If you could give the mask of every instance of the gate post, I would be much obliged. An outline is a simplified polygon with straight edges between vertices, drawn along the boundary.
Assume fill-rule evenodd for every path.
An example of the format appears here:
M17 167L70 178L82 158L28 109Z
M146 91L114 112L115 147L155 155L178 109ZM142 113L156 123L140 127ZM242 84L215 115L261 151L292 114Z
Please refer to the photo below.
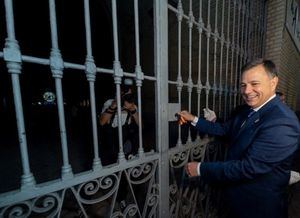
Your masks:
M155 109L156 117L156 142L157 148L156 148L159 153L159 165L157 179L158 177L159 189L159 217L169 217L169 165L168 150L169 146L168 115L168 110L167 112L168 104L168 4L167 0L154 0L154 28L155 42L154 40L155 68L156 83L155 90L155 99L156 105Z

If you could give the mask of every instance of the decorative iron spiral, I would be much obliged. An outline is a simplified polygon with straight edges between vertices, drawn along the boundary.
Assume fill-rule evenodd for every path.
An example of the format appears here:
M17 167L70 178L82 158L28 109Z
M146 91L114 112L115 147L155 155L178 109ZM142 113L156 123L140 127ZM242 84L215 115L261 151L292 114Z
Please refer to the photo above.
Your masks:
M206 145L200 145L193 147L191 150L191 160L197 160L201 159L201 158L204 153L205 148L206 150Z
M86 204L92 204L97 203L106 199L110 197L117 190L119 177L115 174L112 174L105 177L103 177L99 179L92 180L86 183L80 184L77 190L78 197L80 201Z
M142 184L144 183L154 176L155 171L156 167L156 162L149 162L138 166L136 166L128 170L130 182L133 184Z
M136 204L129 204L125 209L123 213L124 213L124 217L128 217L126 216L132 217L137 214L138 208Z
M14 205L4 208L0 214L0 217L18 218L19 217L28 217L30 215L31 211L31 202L27 201L25 202L24 202Z
M58 213L60 207L59 206L61 202L61 198L59 197L58 193L49 193L49 194L35 198L32 200L25 201L5 208L1 211L0 216L1 217L17 218L20 217L29 217L33 211L34 212L40 214L45 214L42 216L53 217Z
M32 201L32 211L36 212L37 213L46 213L52 211L50 210L54 210L50 214L46 216L52 217L57 213L60 207L59 206L60 201L61 203L61 199L58 194L59 193L49 193L49 194L36 198Z
M170 159L170 163L171 167L176 168L178 168L182 167L187 163L189 155L189 151L187 150L183 151L179 152L181 153L177 153L171 156Z

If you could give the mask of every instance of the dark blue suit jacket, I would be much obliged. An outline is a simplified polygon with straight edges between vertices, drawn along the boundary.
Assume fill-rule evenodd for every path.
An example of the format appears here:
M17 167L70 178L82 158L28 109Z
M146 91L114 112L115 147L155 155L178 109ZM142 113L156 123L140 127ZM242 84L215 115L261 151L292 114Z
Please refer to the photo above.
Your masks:
M232 213L232 218L236 217L249 218L281 218L287 216L286 212L284 191L288 184L290 173L290 169L293 153L297 150L300 131L298 119L288 106L282 103L278 97L275 97L249 118L247 118L250 108L247 107L229 121L223 124L209 122L200 118L196 126L199 131L215 135L227 135L231 139L226 162L205 162L201 163L200 170L201 178L209 182L220 182L227 184L226 193Z

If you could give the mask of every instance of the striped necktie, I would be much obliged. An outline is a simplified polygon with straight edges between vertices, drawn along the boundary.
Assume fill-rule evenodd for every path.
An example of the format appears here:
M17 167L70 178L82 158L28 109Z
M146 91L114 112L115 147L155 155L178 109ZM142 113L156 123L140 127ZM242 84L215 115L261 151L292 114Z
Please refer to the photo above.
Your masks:
M256 111L252 109L250 109L250 111L247 117L250 118Z
M256 111L252 109L250 109L250 111L247 116L247 117L242 123L240 127L241 128L242 128L250 117L255 113L256 113Z

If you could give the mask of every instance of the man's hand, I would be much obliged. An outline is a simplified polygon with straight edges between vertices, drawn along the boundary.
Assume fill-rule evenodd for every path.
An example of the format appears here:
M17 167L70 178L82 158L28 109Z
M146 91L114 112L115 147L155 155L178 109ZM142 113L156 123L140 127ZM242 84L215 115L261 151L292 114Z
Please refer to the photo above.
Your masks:
M204 118L209 121L214 122L215 122L217 118L215 112L211 110L208 108L204 108L203 110L204 114Z
M289 185L291 185L300 181L300 173L295 171L291 171L290 174Z
M115 110L117 107L117 105L116 100L113 100L110 106L111 109Z
M123 109L125 109L131 112L136 111L137 107L136 106L134 103L129 103L131 102L124 101Z
M183 119L186 121L188 121L192 122L194 120L195 116L190 113L189 112L184 110L185 111L182 111L178 113L181 117Z
M185 167L186 172L189 177L199 176L197 170L199 162L190 162L186 164Z

